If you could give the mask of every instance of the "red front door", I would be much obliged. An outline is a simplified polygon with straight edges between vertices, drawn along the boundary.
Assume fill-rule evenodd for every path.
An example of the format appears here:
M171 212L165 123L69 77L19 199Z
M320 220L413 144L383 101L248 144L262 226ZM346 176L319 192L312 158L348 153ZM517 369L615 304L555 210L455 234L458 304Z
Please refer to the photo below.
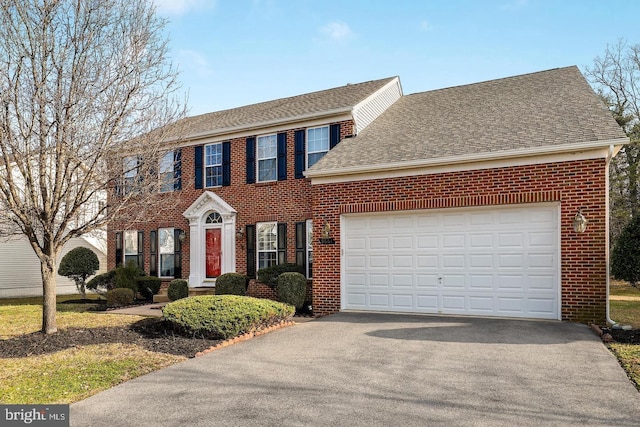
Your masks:
M221 275L221 228L214 228L212 229L206 229L206 278L215 278Z

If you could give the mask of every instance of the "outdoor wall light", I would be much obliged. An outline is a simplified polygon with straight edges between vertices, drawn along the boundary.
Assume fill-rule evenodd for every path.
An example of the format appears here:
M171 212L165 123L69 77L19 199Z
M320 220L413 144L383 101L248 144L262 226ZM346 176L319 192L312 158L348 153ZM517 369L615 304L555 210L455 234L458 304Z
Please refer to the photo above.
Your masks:
M241 229L237 229L236 234L236 238L239 240L243 238L244 236L244 230L240 228Z
M573 228L575 232L579 233L583 233L586 229L588 221L584 216L581 209L580 208L574 217L573 222Z
M180 242L183 244L186 238L186 234L184 230L181 230L178 237Z

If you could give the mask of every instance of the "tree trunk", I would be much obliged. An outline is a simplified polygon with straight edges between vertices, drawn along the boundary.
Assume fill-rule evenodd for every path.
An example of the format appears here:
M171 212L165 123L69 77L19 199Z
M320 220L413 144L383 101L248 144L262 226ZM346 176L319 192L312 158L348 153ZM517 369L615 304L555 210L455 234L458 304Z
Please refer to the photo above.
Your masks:
M52 334L57 332L56 315L56 256L46 256L41 260L41 273L43 284L43 305L42 328L42 332L46 334Z

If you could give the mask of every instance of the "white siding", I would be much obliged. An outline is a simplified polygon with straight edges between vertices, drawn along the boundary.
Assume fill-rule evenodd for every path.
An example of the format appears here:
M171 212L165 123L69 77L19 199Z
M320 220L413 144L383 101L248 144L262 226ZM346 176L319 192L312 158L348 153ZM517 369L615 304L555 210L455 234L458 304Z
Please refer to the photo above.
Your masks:
M396 78L353 108L353 113L356 129L356 133L360 133L364 129L371 123L381 114L402 96L402 90L399 79Z
M7 241L0 241L0 298L30 296L37 296L42 295L42 284L39 261L26 239L20 238ZM97 274L105 272L107 263L106 254L88 243L82 238L73 238L65 245L59 259L71 250L79 246L87 247L96 253L100 262L100 268ZM58 275L57 280L57 294L72 294L77 292L73 281Z

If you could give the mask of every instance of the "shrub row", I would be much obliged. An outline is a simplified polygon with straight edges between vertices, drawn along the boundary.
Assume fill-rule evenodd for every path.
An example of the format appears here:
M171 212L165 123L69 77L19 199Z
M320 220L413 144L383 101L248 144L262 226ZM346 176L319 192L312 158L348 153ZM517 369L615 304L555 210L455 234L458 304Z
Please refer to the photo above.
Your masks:
M295 311L293 307L289 305L269 300L233 295L206 295L186 298L166 304L163 310L164 317L173 327L175 331L188 336L212 339L227 339L245 333L251 332L278 323L291 317Z
M157 277L147 276L133 263L129 263L128 265L114 269L94 277L87 283L86 287L91 290L99 294L106 295L109 291L122 288L129 289L133 292L134 296L138 293L145 298L150 299L159 292L161 285L161 279Z

